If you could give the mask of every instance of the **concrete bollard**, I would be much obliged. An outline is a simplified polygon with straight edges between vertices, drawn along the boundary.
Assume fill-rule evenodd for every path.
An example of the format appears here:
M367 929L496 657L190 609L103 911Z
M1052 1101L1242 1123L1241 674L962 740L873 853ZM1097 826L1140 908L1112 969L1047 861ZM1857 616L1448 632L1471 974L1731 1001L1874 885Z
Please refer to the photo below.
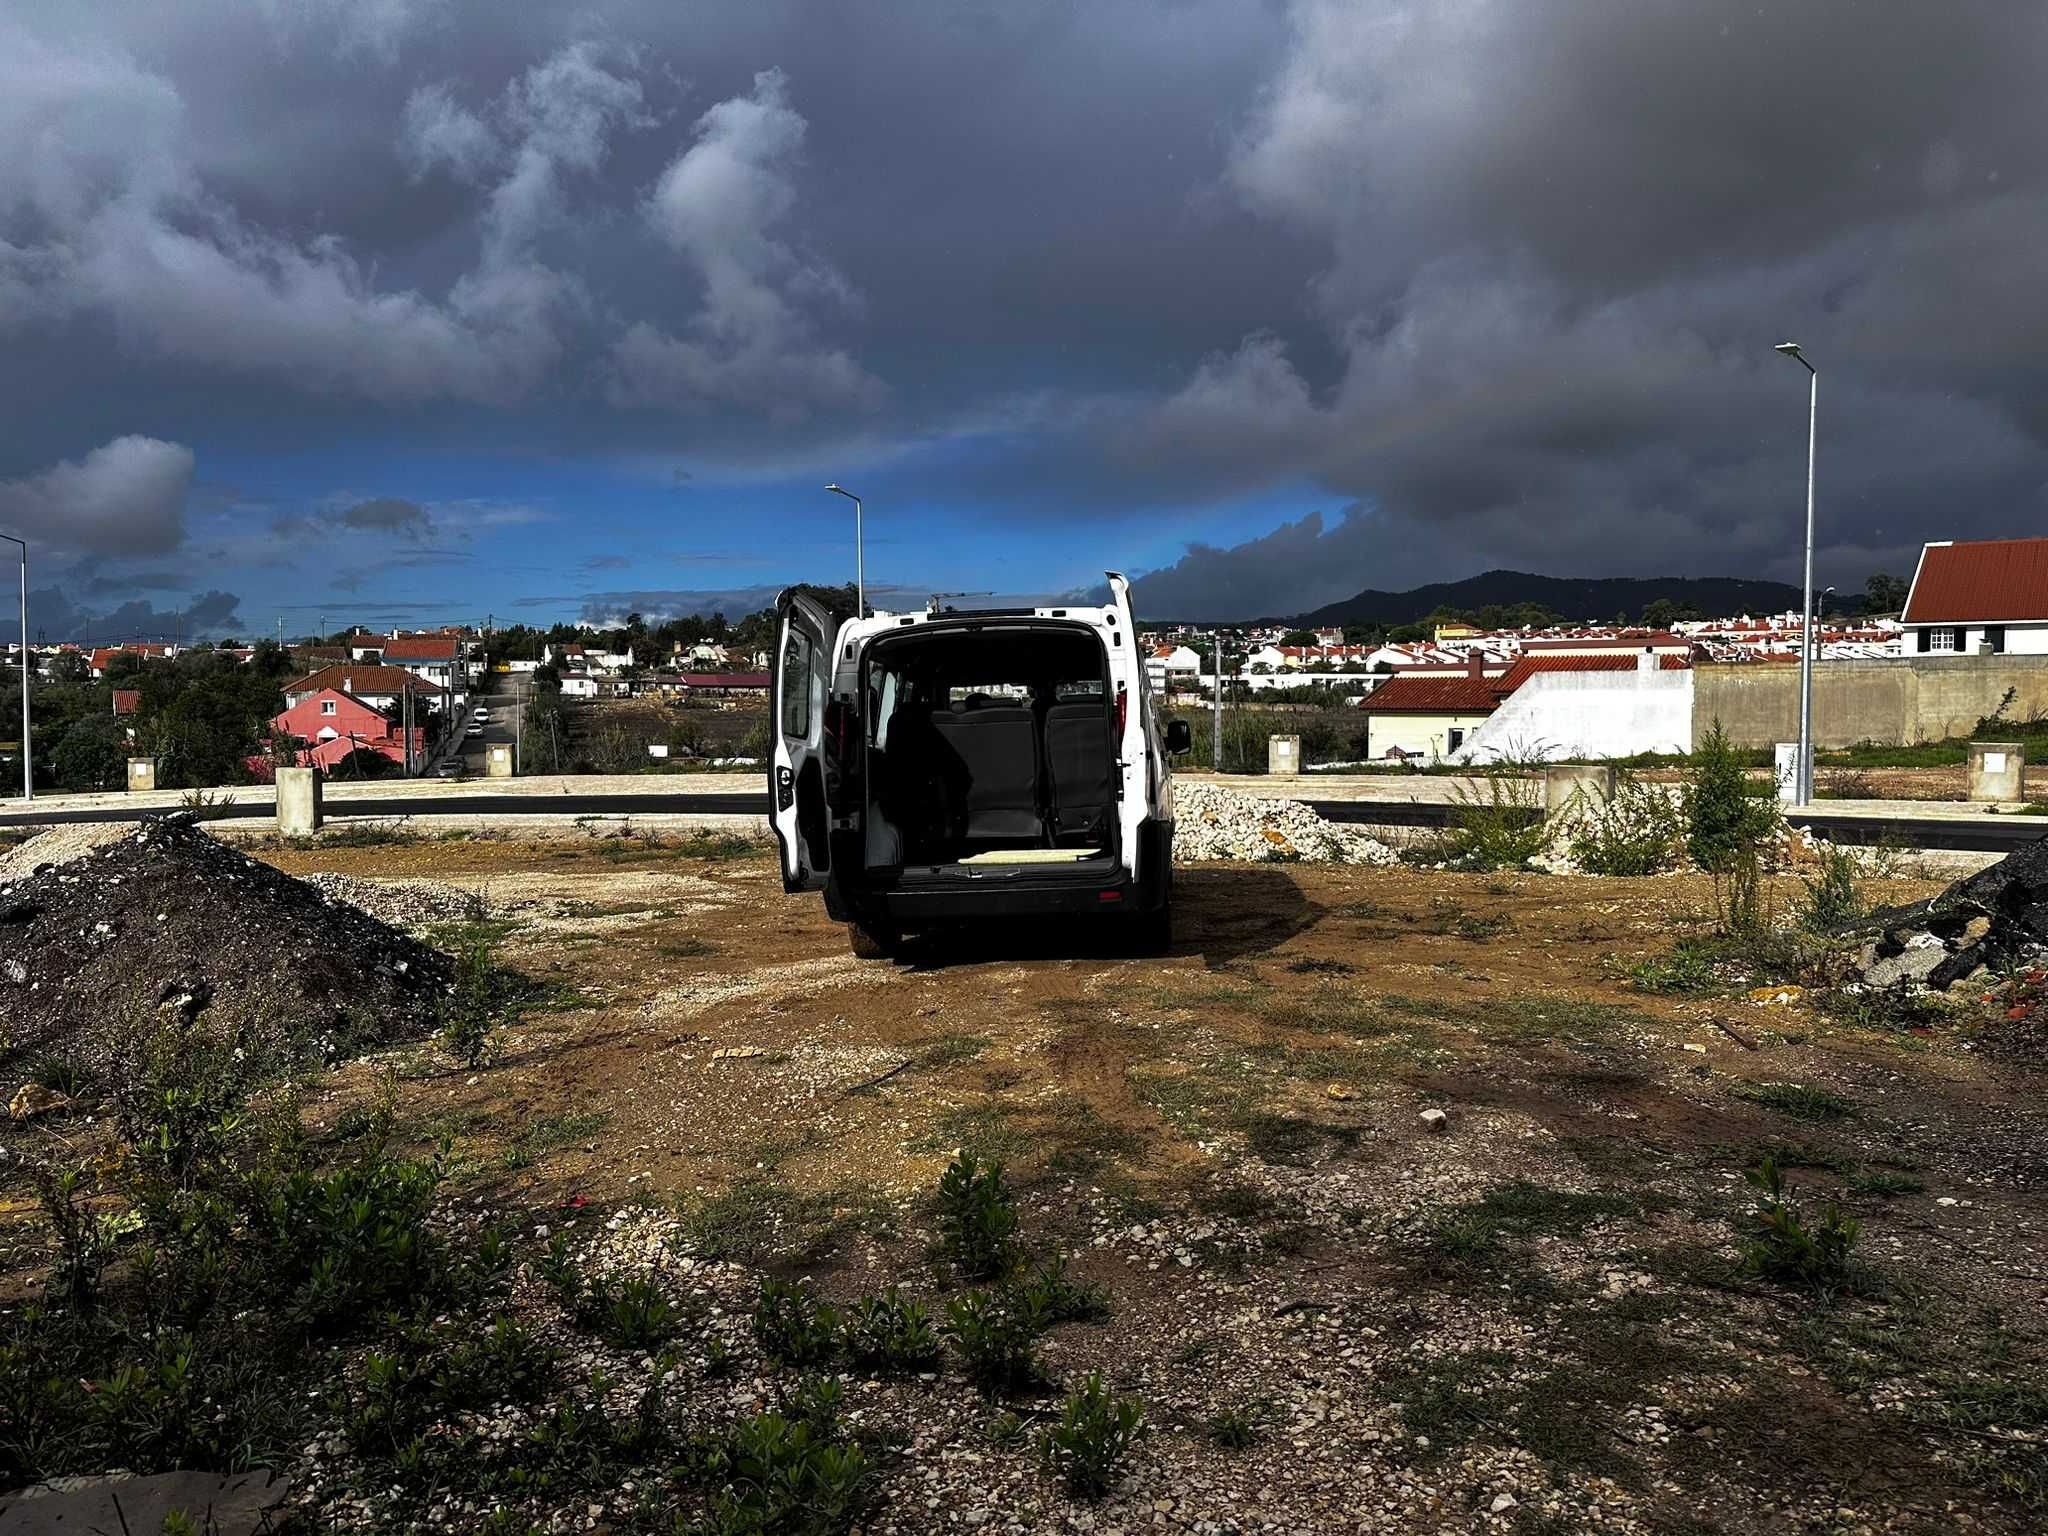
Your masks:
M1967 765L1967 799L1974 802L2019 802L2025 798L2025 748L2023 743L1973 742L1969 743Z
M148 792L156 790L159 764L157 759L149 757L127 759L127 791L133 793Z
M1301 763L1300 737L1296 735L1273 735L1268 737L1268 773L1275 775L1293 775L1300 773Z
M1584 764L1580 765L1546 765L1543 769L1544 810L1546 817L1555 816L1567 808L1575 797L1583 797L1594 810L1611 801L1616 781L1615 768L1606 764Z
M486 747L486 778L508 778L514 776L513 747L508 744L491 744Z
M305 836L317 832L322 824L322 775L317 769L298 767L279 767L275 775L277 828L282 835Z

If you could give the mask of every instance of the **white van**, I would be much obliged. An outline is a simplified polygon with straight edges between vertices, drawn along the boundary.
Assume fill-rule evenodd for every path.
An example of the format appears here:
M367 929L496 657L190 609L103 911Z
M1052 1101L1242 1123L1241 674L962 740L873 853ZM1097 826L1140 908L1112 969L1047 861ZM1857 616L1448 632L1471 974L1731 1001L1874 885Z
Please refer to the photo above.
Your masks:
M1084 914L1114 919L1148 947L1163 947L1170 936L1174 815L1168 755L1189 748L1185 722L1158 723L1149 691L1125 578L1110 571L1111 605L853 616L831 611L815 590L791 589L778 598L769 792L786 891L822 890L829 915L848 924L854 953L875 958L893 953L908 931L966 920L1038 914Z

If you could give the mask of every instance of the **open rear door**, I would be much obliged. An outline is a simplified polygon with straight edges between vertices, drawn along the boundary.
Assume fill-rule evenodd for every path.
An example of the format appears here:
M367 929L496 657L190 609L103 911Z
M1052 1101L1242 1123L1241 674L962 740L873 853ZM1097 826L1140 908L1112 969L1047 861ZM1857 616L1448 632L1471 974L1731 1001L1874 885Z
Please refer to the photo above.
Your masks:
M829 811L827 797L827 707L830 696L839 623L817 600L790 590L777 599L778 642L774 663L772 701L775 736L768 773L772 823L779 849L785 890L793 891L822 889L829 871Z

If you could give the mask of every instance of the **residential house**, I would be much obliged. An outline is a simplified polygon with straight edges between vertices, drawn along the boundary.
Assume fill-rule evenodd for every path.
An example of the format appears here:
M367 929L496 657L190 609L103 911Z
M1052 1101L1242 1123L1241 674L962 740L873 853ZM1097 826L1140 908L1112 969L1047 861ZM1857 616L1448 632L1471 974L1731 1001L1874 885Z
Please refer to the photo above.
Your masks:
M397 666L344 664L330 666L285 685L283 691L288 712L305 700L330 690L351 697L371 709L396 714L409 691L414 697L414 708L421 716L441 710L443 693L423 687L410 671Z
M1436 762L1456 752L1492 715L1500 703L1494 680L1483 677L1476 668L1453 676L1392 676L1358 704L1367 721L1363 754L1369 758L1419 758Z
M1201 657L1190 646L1159 644L1150 647L1145 660L1145 669L1148 682L1154 695L1163 697L1178 689L1191 689L1197 685L1202 666Z
M1905 655L1997 654L2048 655L2048 537L1965 542L1942 541L1924 545L1901 619Z
M382 655L384 665L403 669L431 689L448 691L450 707L460 707L467 702L469 679L459 636L445 631L413 634L392 634L385 642Z
M599 695L598 680L587 673L577 672L561 674L559 679L561 692L564 697L594 699Z
M375 707L360 696L327 685L308 691L296 684L287 691L287 708L273 719L271 725L303 745L302 765L329 771L356 750L368 750L401 765L407 761L407 733L401 729L396 709ZM412 761L416 768L424 762L427 748L426 726L416 724L410 732ZM418 692L409 682L392 683L393 687ZM394 671L398 669L356 669Z
M125 654L141 657L145 660L172 660L180 653L181 648L174 644L138 642L131 642L118 645L95 648L87 659L91 675L96 680L104 679L108 667L115 656Z

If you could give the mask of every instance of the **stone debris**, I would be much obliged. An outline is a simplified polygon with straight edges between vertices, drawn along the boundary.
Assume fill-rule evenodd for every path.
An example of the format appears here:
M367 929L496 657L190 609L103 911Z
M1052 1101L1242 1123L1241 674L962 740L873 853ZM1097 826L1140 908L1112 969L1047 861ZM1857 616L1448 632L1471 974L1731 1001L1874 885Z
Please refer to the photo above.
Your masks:
M1960 980L2040 964L2048 955L2048 843L2034 841L1983 871L1957 881L1929 901L1877 915L1878 929L1858 957L1864 983L1871 986L1918 985L1944 992Z
M232 1034L237 1049L272 1065L332 1060L373 1045L418 1037L436 1027L453 975L448 958L378 919L213 838L192 816L173 814L81 838L68 826L32 838L8 856L9 879L0 883L0 947L9 963L0 975L0 1005L14 1049L30 1056L70 1056L99 1090L117 1093L135 1078L145 1059L136 1042L167 1023L189 1028L200 1019Z
M173 1528L173 1516L184 1516L188 1528L215 1536L246 1536L284 1530L292 1483L274 1473L261 1471L224 1476L202 1471L175 1471L147 1476L124 1474L56 1479L0 1499L0 1536L23 1536L32 1532L157 1532Z
M487 914L482 895L442 881L426 880L368 880L338 873L322 872L305 876L305 882L331 900L344 902L394 926L415 930L440 924L481 921Z
M17 1090L10 1101L9 1112L11 1118L17 1120L31 1119L45 1114L66 1113L74 1107L74 1102L69 1096L35 1083L25 1083Z
M1175 861L1184 863L1226 860L1262 862L1328 862L1387 865L1397 862L1397 852L1364 829L1328 821L1299 801L1257 796L1216 784L1187 782L1175 784Z
M1431 1108L1421 1112L1420 1121L1425 1130L1432 1134L1441 1134L1448 1128L1448 1117L1442 1109Z

